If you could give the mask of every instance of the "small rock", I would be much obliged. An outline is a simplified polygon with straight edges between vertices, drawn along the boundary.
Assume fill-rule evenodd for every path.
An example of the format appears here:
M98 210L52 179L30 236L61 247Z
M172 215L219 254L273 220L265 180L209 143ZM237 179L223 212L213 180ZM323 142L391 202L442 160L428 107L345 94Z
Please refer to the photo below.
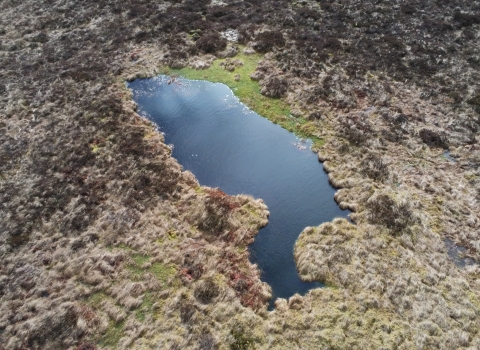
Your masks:
M233 29L230 29L220 33L220 35L229 41L236 42L238 41L238 37L239 35L237 30Z

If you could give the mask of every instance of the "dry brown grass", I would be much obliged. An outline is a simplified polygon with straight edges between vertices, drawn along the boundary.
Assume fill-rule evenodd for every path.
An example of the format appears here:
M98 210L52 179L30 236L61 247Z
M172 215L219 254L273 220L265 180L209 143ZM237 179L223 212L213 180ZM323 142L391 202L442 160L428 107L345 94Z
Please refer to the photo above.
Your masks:
M10 1L0 4L0 251L0 341L5 348L86 349L102 348L223 349L252 345L260 349L480 348L478 333L479 290L477 265L461 270L449 260L443 241L447 236L467 248L467 254L479 261L480 241L478 130L478 49L475 38L474 2L456 2L463 10L448 18L444 13L454 13L446 2L425 3L427 16L418 24L415 7L376 7L368 1L360 5L320 1L294 5L286 2L253 1L232 6L209 6L207 1L141 2L105 2ZM138 116L123 81L158 74L163 64L207 68L216 57L200 54L198 50L222 50L222 43L194 42L199 33L215 33L227 26L238 27L243 44L268 52L253 77L287 102L294 117L310 118L309 132L323 139L320 156L332 184L340 189L335 197L341 207L354 209L354 225L342 220L303 230L294 251L302 278L327 282L327 287L277 302L277 309L269 314L264 307L271 291L260 279L258 269L249 262L247 247L269 214L263 202L247 196L227 196L215 189L203 188L170 157L170 150L152 125ZM388 33L375 33L392 22L405 29L401 41ZM444 157L439 146L448 147L456 162ZM351 18L344 6L362 6ZM445 56L440 70L431 59ZM373 32L355 37L358 28Z

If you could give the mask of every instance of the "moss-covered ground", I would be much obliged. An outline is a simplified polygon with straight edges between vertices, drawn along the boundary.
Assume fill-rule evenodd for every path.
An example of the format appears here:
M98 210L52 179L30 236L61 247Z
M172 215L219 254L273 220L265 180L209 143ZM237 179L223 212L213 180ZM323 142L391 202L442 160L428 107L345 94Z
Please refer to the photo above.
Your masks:
M125 321L116 322L112 320L111 319L108 329L99 342L99 345L103 347L112 348L116 348L120 339L124 334L123 330L125 323Z

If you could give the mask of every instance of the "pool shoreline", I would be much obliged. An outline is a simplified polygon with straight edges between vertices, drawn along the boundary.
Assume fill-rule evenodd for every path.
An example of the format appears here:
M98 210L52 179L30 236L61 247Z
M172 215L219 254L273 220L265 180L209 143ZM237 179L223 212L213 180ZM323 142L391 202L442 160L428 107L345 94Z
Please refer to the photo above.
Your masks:
M293 254L295 241L305 227L331 221L336 217L346 217L348 212L340 208L334 200L336 191L331 184L317 155L311 150L312 142L298 137L289 131L256 113L242 103L231 88L221 83L213 83L203 80L191 80L178 77L173 85L169 76L161 75L154 78L138 80L129 83L141 115L154 123L165 136L165 142L174 144L172 155L186 170L191 171L202 185L219 188L230 195L243 193L264 199L270 210L269 224L259 231L249 249L251 262L260 266L262 280L272 286L272 297L268 309L272 309L277 298L288 298L297 293L303 295L313 288L324 287L320 282L305 282L299 277ZM282 198L282 188L290 194L291 198ZM260 176L261 185L251 185ZM203 129L206 133L207 143L200 134ZM299 222L301 215L307 216L304 223ZM221 175L212 174L208 167L212 168ZM270 185L277 180L279 189ZM288 161L293 165L275 165ZM243 168L252 168L255 176ZM277 245L281 246L283 253L277 252ZM218 111L211 106L219 103ZM220 102L213 102L217 94ZM166 115L178 112L178 116ZM210 142L218 142L213 147ZM229 184L229 176L234 180ZM301 200L297 195L306 197ZM174 105L174 99L180 105ZM205 149L205 156L200 152ZM289 204L294 199L295 205ZM233 140L239 144L232 145ZM254 186L248 191L249 185ZM189 120L184 122L179 119Z

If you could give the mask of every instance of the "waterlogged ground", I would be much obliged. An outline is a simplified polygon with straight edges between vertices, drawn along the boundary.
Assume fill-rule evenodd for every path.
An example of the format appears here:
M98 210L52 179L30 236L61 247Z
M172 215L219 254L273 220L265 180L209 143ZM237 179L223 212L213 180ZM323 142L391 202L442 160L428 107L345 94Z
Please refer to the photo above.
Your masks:
M138 80L128 84L134 94L134 99L139 105L140 113L154 121L165 135L165 142L173 145L173 155L185 169L193 172L202 185L219 188L231 195L245 193L264 199L270 211L269 224L261 230L251 247L251 257L263 272L262 277L273 289L272 305L276 297L288 298L296 293L303 294L311 288L320 287L321 283L307 283L300 281L293 258L293 246L300 232L307 226L319 225L336 217L345 217L349 211L342 211L333 200L335 190L328 184L328 178L314 153L310 151L311 142L303 140L245 107L227 86L222 84L160 76L155 78Z

